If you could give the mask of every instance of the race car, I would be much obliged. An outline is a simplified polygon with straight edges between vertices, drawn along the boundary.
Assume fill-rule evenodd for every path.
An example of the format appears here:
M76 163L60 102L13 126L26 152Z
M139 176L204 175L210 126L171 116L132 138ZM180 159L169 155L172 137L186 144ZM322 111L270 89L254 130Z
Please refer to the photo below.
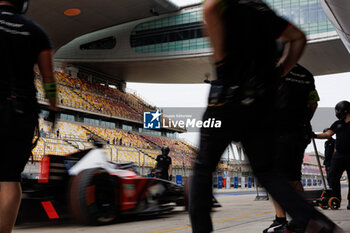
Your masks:
M115 163L107 161L107 157L102 149L90 149L64 156L48 155L43 158L39 165L39 177L24 175L22 181L22 202L19 214L19 218L24 218L36 216L37 218L45 216L51 219L58 219L72 216L82 224L95 225L111 223L118 219L119 215L136 214L146 214L157 213L171 210L175 205L180 206L185 205L184 190L183 186L178 185L172 182L156 178L148 177L143 177L138 174L133 163Z

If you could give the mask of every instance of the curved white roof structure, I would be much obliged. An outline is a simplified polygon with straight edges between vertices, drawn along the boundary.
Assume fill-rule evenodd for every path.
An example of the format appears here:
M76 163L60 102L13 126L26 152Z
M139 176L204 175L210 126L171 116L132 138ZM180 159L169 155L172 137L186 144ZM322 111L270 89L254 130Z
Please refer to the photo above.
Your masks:
M183 8L168 0L101 0L97 1L91 0L38 0L32 1L28 16L41 25L48 33L53 42L56 52L55 57L56 61L67 63L77 67L96 71L120 81L160 83L202 83L206 78L213 79L213 75L210 58L211 50L208 40L201 33L201 5L195 5ZM319 26L319 31L314 32L311 26L316 23L303 24L308 26L308 33L316 33L318 36L311 35L305 52L300 62L316 75L323 75L350 71L350 55L333 29L329 29L329 24L326 31L322 31L323 25ZM346 16L343 8L338 9L336 2L345 2L340 0L332 0L335 6L331 5L339 16L330 19L342 26L336 27L337 32L344 32L340 36L343 41L348 37L350 30L346 30ZM74 16L68 16L66 10L73 9ZM299 6L290 6L289 11L293 14L293 9ZM324 5L329 5L328 0L322 0ZM316 8L322 12L321 8L317 2ZM301 12L305 6L299 7Z

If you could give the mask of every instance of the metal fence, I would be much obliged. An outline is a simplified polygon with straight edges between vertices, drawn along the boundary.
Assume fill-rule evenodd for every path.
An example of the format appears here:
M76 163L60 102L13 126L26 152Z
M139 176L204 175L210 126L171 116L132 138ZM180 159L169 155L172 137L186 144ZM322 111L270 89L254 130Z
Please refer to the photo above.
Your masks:
M104 151L109 161L119 163L130 162L134 162L138 168L141 175L147 175L155 165L155 159L157 155L161 154L161 150L140 148L134 147L128 147L110 144L106 144L102 150ZM63 136L60 138L47 134L46 137L41 137L40 144L41 150L34 150L34 160L40 161L43 156L49 154L64 155L82 150L93 148L93 144L85 140L74 137ZM171 157L173 161L173 175L180 175L187 176L192 168L191 162L194 155L185 153L171 152Z

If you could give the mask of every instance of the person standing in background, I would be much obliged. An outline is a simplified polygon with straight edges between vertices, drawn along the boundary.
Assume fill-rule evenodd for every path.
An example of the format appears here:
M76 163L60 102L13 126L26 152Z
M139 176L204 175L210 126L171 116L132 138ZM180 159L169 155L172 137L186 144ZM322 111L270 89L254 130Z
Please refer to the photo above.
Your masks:
M337 197L342 201L341 192L341 188L340 181L341 177L346 169L349 178L350 172L350 109L350 102L345 100L338 102L335 108L336 117L340 120L333 123L331 127L326 132L319 134L314 134L315 138L320 139L330 139L336 133L335 151L332 157L330 171L329 175L330 183L333 192L333 196ZM348 197L347 195L348 202L347 209L350 210L350 184L348 184Z
M230 188L228 187L227 186L227 180L230 176L230 171L229 173L228 168L225 168L224 172L223 173L223 186L226 188Z
M325 167L327 177L327 181L330 186L330 175L331 161L334 153L335 147L335 140L332 136L331 138L327 139L324 145L325 149L324 156L325 154L325 158L323 164ZM328 128L327 128L323 130L323 133L327 132L330 129Z
M160 175L159 178L167 180L172 180L172 160L170 156L169 157L170 148L167 146L162 146L161 150L162 154L158 155L156 158L155 162L155 166L154 168L159 170L160 171Z

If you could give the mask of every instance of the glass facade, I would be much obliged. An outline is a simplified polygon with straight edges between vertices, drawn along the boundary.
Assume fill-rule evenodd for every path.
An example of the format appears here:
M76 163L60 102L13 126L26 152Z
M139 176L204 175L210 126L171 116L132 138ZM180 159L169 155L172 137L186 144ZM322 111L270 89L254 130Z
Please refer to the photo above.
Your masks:
M102 120L95 119L89 118L84 117L83 123L88 124L96 126L100 126L110 128L116 128L116 124L114 122L110 122ZM69 120L74 121L74 119L70 118L72 119L66 119ZM62 119L64 119L63 117Z
M101 125L99 123L99 120L90 118L84 118L84 121L82 121L86 124L88 124L97 126Z
M112 36L113 37L110 37L106 38L91 42L81 45L80 48L82 50L100 50L113 49L116 45L116 38Z
M318 34L330 32L334 32L335 30L333 26L324 13L320 4L318 0L264 0L267 4L279 14L295 24L299 26L309 38L313 35Z
M122 128L123 130L132 131L133 129L133 127L129 125L123 124L122 123Z
M114 122L110 122L101 120L100 126L110 128L116 128L116 124Z
M130 43L135 52L140 53L147 53L170 52L204 49L210 48L209 40L205 37L201 31L202 13L202 9L199 7L192 11L140 24L135 27L131 34ZM309 39L314 39L327 37L330 32L336 32L333 26L328 20L318 0L263 0L280 15L297 25L302 29Z
M61 113L60 115L60 119L65 120L71 121L75 121L75 119L74 115Z
M153 130L146 129L142 128L139 128L139 132L142 133L144 133L157 136L161 136L161 131Z
M198 7L198 10L168 17L153 21L140 24L134 28L131 34L130 41L131 47L138 53L152 53L161 52L180 51L202 49L211 47L210 46L208 39L203 36L201 28L202 16L202 11Z
M177 139L178 138L178 134L176 131L175 133L171 132L166 132L166 137L171 138Z

